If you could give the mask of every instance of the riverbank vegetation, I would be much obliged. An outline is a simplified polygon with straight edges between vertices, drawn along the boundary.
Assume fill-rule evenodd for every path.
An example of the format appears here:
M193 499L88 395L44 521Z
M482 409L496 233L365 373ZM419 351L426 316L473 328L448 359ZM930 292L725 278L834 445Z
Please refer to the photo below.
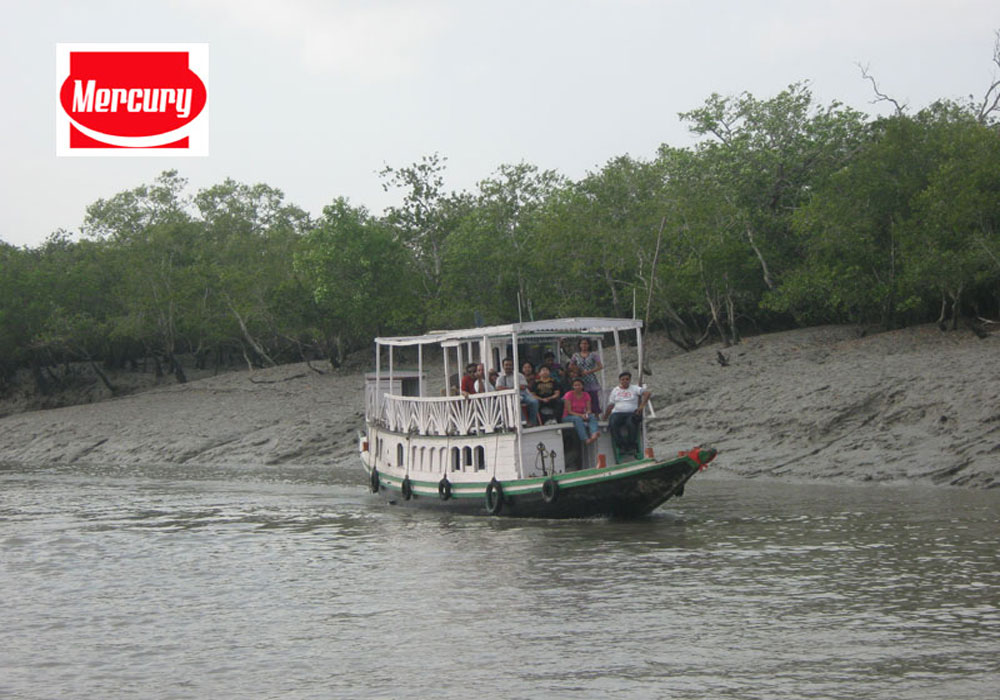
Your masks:
M446 189L446 157L434 153L409 166L387 166L380 175L386 189L399 194L398 202L379 215L339 197L313 218L269 185L227 181L192 193L177 171L163 172L155 181L92 203L78 232L57 231L38 248L16 248L0 242L0 388L18 369L28 369L43 394L70 362L120 369L141 363L185 381L181 353L201 367L246 363L258 367L324 356L336 365L375 335L573 315L640 316L688 350L712 338L738 344L741 334L823 323L869 324L889 328L935 321L945 328L982 325L1000 317L1000 86L997 80L979 100L938 102L912 113L898 106L893 116L874 118L836 103L817 105L807 84L796 84L772 98L715 95L681 117L702 140L692 148L663 147L645 158L622 155L576 181L528 163L503 164L469 192Z

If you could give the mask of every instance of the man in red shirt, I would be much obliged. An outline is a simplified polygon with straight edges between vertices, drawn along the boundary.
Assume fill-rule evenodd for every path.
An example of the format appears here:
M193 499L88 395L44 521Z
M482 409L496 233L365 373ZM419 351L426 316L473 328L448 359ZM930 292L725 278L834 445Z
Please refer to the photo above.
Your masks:
M463 395L467 396L476 393L475 386L477 363L470 363L466 365L465 373L462 378L460 389Z

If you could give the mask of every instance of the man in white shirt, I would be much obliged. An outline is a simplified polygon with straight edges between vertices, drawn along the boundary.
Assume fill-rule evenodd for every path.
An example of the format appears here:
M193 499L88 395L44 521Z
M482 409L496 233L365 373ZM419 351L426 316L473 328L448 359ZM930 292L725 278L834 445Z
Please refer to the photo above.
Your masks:
M495 370L491 370L487 375L484 364L480 363L476 368L474 389L476 394L496 391L496 387L493 378L497 376Z
M639 428L644 409L651 395L646 386L631 385L631 372L625 371L619 375L619 384L609 394L607 407L602 418L608 421L609 432L620 453L632 452L638 459L640 446L638 442Z

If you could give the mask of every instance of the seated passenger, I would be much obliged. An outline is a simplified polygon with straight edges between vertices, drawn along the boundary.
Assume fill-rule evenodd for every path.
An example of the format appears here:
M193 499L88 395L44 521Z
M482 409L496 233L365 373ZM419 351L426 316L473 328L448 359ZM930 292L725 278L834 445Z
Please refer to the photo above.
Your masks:
M596 414L592 413L590 394L584 391L583 380L578 377L573 382L573 390L564 395L563 400L564 404L563 421L573 423L578 437L584 444L591 444L599 438L600 434Z
M471 394L476 393L475 384L477 365L476 363L468 363L465 368L465 374L462 376L460 389L463 396L467 397Z
M558 382L551 376L547 366L543 365L538 369L538 377L535 383L533 393L539 402L539 415L544 424L557 423L563 414L563 403L560 398L561 392Z
M495 383L497 375L496 370L490 370L487 376L484 365L481 363L477 365L475 376L476 377L474 387L476 393L483 393L496 391Z
M543 356L542 366L538 368L539 373L542 367L547 367L552 377L561 388L564 380L564 373L562 367L555 360L555 354L551 351L546 351Z
M609 393L608 404L603 417L609 420L608 429L619 454L631 452L637 459L640 455L639 432L643 411L651 395L646 387L631 384L631 372L625 371L619 375L619 384Z
M572 390L572 385L574 380L581 377L581 372L578 366L574 362L570 362L564 374L563 384L564 394Z
M527 422L530 427L536 425L538 421L538 410L539 404L538 399L531 395L528 389L526 380L523 374L519 373L515 376L513 369L513 359L507 358L502 361L503 374L499 376L496 386L498 390L509 389L517 389L520 393L520 404L527 409Z
M534 366L530 361L525 361L522 365L522 374L524 375L528 389L532 391L537 378Z

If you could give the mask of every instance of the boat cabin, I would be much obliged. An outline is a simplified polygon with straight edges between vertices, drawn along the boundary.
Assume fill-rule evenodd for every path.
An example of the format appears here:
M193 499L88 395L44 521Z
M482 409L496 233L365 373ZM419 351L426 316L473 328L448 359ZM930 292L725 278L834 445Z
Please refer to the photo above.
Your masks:
M365 399L366 435L362 437L362 457L368 469L423 482L482 482L484 478L502 480L541 477L598 466L615 458L613 444L602 421L600 437L592 443L581 442L572 423L551 421L530 426L517 389L462 394L459 381L467 363L480 363L503 374L502 360L511 358L516 376L526 359L539 366L547 350L554 354L556 363L566 368L580 338L588 338L605 367L598 373L602 390L600 409L604 410L608 393L618 382L618 374L625 369L621 358L626 343L636 344L638 372L632 381L641 385L643 361L641 320L602 318L570 318L428 333L410 337L380 337L375 339L375 370L366 374ZM609 363L608 350L617 363Z

